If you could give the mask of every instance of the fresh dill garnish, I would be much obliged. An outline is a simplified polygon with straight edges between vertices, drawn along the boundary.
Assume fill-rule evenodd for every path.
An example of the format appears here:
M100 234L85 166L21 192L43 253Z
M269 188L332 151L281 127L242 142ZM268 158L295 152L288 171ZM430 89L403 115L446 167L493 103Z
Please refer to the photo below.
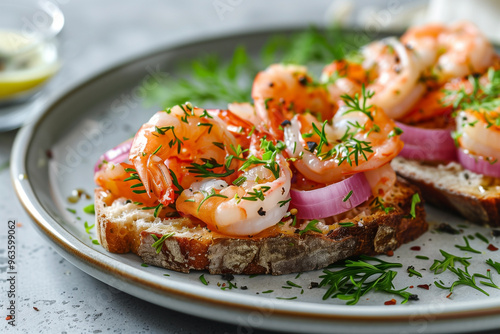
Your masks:
M90 224L89 226L87 221L84 222L84 227L87 234L90 234L90 232L95 226L95 224L91 225Z
M490 279L490 282L481 281L480 283L487 286L494 287L498 288L491 279L490 272L486 275L478 274L469 274L466 266L465 270L460 268L450 267L447 269L456 275L458 279L452 283L452 285L448 287L441 283L437 281L434 282L435 286L439 288L449 290L451 294L455 287L459 285L465 285L473 288L483 293L488 296L490 295L477 285L475 279L477 277L481 278Z
M409 266L407 269L408 274L409 272L409 277L415 276L422 277L422 274L416 270L415 269L413 266Z
M434 260L433 264L430 268L431 271L434 271L435 274L439 274L455 266L455 262L459 262L463 265L467 267L470 265L469 259L471 259L471 257L460 257L446 252L440 249L440 253L444 256L444 259L440 261L441 260Z
M372 209L377 209L382 210L387 214L394 210L395 210L395 208L391 206L386 207L383 203L384 203L384 200L382 198L378 197L377 197L369 204L374 208Z
M178 194L182 193L182 192L184 189L180 184L176 175L170 168L169 171L169 172L171 176L172 180L172 182L174 185L178 190L174 191L174 193Z
M415 219L416 217L416 205L421 202L421 201L420 197L418 193L414 193L412 197L411 207L410 214L411 218Z
M90 204L86 206L83 209L84 212L90 214L95 214L95 206L94 204Z
M155 249L156 253L159 254L166 239L172 237L175 233L176 232L173 232L166 234L159 238L154 234L150 234L150 236L156 241L150 246Z
M213 197L228 198L227 196L220 194L218 194L214 191L216 190L212 188L209 192L203 191L200 192L204 195L204 198L200 203L197 209L197 211L198 213L201 207L208 199Z
M488 244L489 244L489 240L484 236L480 233L478 232L474 234L476 235L475 236L482 241Z
M404 290L408 289L406 288L395 291L393 281L397 274L397 272L388 269L402 267L401 263L390 263L377 258L361 255L359 260L348 260L341 264L335 264L328 267L331 268L344 268L340 270L334 271L327 269L323 271L322 280L320 284L321 287L330 286L323 297L323 301L329 298L338 298L347 301L347 305L352 305L357 304L361 297L372 291L381 291L392 294L398 295L404 298L402 305L412 298L416 298L416 296Z
M213 124L209 123L198 123L197 127L198 126L207 126L208 128L208 134L210 134L213 126Z
M364 83L362 86L362 96L361 94L362 102L357 92L353 97L346 94L342 95L341 98L349 109L343 112L343 115L354 112L360 112L364 114L372 121L374 120L373 116L370 110L372 107L372 105L366 105L368 100L374 96L375 92L370 91L366 91Z
M353 190L351 189L347 195L342 199L343 202L347 202L352 195L353 194Z
M229 61L219 54L205 54L190 60L182 60L174 66L180 69L175 76L162 76L155 87L151 89L149 82L145 80L143 84L147 93L146 101L151 104L159 104L163 106L169 106L181 104L188 100L199 106L208 102L219 102L224 105L228 102L245 102L251 99L252 82L259 70L271 64L280 62L301 64L314 63L324 64L336 59L343 59L370 40L369 36L362 36L340 30L338 27L332 27L322 31L314 26L304 31L290 35L274 35L262 46L260 57L253 59L243 45L236 47Z
M354 223L350 222L339 222L338 224L343 227L352 227L357 226Z
M481 254L481 252L471 247L469 243L469 241L464 235L463 240L465 241L466 245L464 246L459 245L455 245L455 247L463 251L469 251L474 253Z
M247 179L246 177L242 176L239 177L231 183L233 183L233 185L237 186L241 186Z
M156 218L163 207L163 205L164 204L160 203L158 205L151 207L144 207L140 209L145 210L154 210L153 216Z
M287 204L287 203L291 201L291 198L288 198L290 199L279 201L278 203L280 207L282 207Z
M472 87L472 94L466 91L465 87L461 87L459 91L453 90L444 90L445 96L444 101L447 101L446 105L452 105L457 110L473 110L478 111L482 110L491 111L498 108L500 105L500 99L498 98L500 95L500 71L490 68L487 73L488 82L483 86L480 82L479 77L471 75L467 78ZM488 125L490 126L494 124L487 120Z
M319 221L315 219L314 219L310 221L304 229L299 231L299 235L301 235L309 231L315 231L313 232L323 233L321 232L323 231L316 227L317 223L319 223Z
M429 257L420 255L416 255L418 256L415 256L415 258L423 260L429 260Z
M228 164L221 164L217 162L215 158L206 159L208 158L201 158L203 164L194 163L194 162L189 165L186 169L191 173L195 174L199 177L205 178L212 177L218 178L223 177L229 176L235 172L235 170L229 168ZM225 172L214 172L214 169L224 167Z
M204 276L204 274L203 274L199 276L199 280L200 280L202 284L207 285L208 285L208 282L206 280Z
M302 289L302 286L299 285L289 280L285 283L291 287L299 288Z
M489 259L485 262L496 270L499 275L500 273L500 263L492 260L493 259Z

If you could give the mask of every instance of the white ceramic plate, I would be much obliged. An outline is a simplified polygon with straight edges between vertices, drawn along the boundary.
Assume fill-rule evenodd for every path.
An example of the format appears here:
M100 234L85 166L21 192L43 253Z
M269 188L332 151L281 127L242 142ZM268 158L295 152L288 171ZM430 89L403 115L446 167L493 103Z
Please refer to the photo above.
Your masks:
M448 291L437 288L432 282L441 279L446 285L453 281L451 273L435 275L428 271L433 259L441 259L439 248L460 256L473 256L470 271L485 273L487 268L484 261L490 257L499 262L500 252L491 252L486 249L487 244L477 238L470 241L473 247L482 250L482 254L468 254L455 248L454 244L465 244L461 236L481 233L499 248L500 242L492 237L488 229L473 226L454 215L427 207L431 230L417 240L398 249L393 257L384 259L393 262L401 262L403 266L395 280L396 289L413 285L411 291L419 296L420 300L401 305L385 306L384 302L394 297L386 294L371 293L353 307L338 299L322 300L325 289L307 289L311 281L319 282L320 271L274 277L268 276L237 276L234 281L238 287L247 286L247 290L238 289L224 290L216 283L226 283L220 276L204 275L210 285L206 286L199 281L200 273L183 274L154 267L143 267L140 258L132 254L121 255L108 253L101 246L91 243L96 234L87 234L84 227L85 220L92 226L94 217L83 212L82 208L93 201L84 198L76 204L70 204L67 200L73 189L81 188L92 194L93 188L93 164L103 152L133 135L140 125L147 120L158 107L145 108L141 102L139 84L145 80L151 84L175 70L174 66L179 59L188 59L202 52L218 52L229 56L236 45L243 43L251 50L257 51L270 33L253 33L245 35L229 37L194 43L160 51L120 65L82 83L53 101L36 121L21 130L15 142L11 164L12 177L18 196L41 232L63 256L84 271L107 284L133 295L165 307L211 319L233 323L245 327L256 327L297 332L355 332L372 333L413 332L459 332L500 328L500 290L484 287L490 296L460 285L449 299ZM463 225L463 233L457 236L433 232L435 225L440 222ZM408 276L406 269L410 264L423 274L422 278ZM282 288L290 280L304 288ZM416 260L415 255L427 255L431 260ZM416 287L422 284L432 284L429 291ZM411 246L421 246L421 251L410 250ZM500 283L500 275L493 274L496 283ZM275 297L296 298L292 300L282 300Z

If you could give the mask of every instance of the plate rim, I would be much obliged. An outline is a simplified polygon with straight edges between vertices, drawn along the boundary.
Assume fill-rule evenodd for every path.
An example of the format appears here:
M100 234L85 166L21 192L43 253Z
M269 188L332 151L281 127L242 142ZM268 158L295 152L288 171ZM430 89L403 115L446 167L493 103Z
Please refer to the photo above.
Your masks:
M191 39L185 42L168 44L122 61L101 71L91 73L76 82L70 87L55 95L51 99L33 121L23 126L16 136L12 150L10 176L17 196L25 210L35 223L38 230L55 246L58 253L86 273L108 284L95 273L90 273L85 269L89 264L103 276L111 276L128 286L132 282L147 290L161 291L163 297L178 299L186 298L199 303L215 303L217 307L225 309L237 309L241 312L255 311L259 308L248 303L231 301L226 298L212 298L231 294L201 287L196 287L193 292L185 291L157 283L154 274L141 271L95 250L82 242L65 229L45 211L32 186L27 171L28 159L27 154L38 127L59 104L71 98L79 90L92 84L137 62L169 52L175 52L198 44L218 42L231 39L262 35L286 33L300 31L303 27L288 27L256 29L233 33L214 35L203 38ZM377 306L355 305L356 313L368 312L372 315L353 315L352 306L314 303L295 301L283 301L247 295L238 295L240 300L249 301L268 302L273 305L272 316L295 318L299 317L303 320L322 320L331 323L357 321L375 323L397 323L410 320L414 321L419 317L433 316L435 322L460 319L475 319L500 314L500 299L487 300L473 309L468 309L464 302L446 306L446 311L418 313L417 318L415 313L424 306L399 305L392 308L389 316L386 308L377 312ZM313 309L309 312L294 310L297 306L306 304ZM156 304L178 310L155 300L145 299ZM70 243L77 240L82 245ZM20 178L19 175L27 175L27 178ZM220 321L229 321L220 316ZM132 275L137 272L142 275ZM317 310L318 306L324 310Z

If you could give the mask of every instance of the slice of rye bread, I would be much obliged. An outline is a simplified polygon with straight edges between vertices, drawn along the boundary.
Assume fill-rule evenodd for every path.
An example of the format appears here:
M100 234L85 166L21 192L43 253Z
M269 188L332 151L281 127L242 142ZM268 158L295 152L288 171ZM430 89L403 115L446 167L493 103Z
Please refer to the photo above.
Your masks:
M420 188L424 198L428 202L440 208L447 208L457 212L470 221L477 224L486 225L493 227L500 227L500 179L486 176L472 172L463 168L460 164L454 162L443 165L431 165L420 161L410 160L398 157L392 161L392 166L399 176L416 185Z
M412 197L418 192L418 188L407 183L403 180L398 180L393 190L384 197L384 206L395 208L386 214L383 209L370 207L369 201L341 217L337 217L339 221L335 223L333 218L323 220L316 225L323 233L310 231L302 234L297 233L307 225L307 221L299 222L293 227L291 219L283 224L277 224L254 236L248 237L231 237L209 230L201 224L188 218L155 218L151 210L140 210L137 206L123 198L117 199L105 206L106 191L97 188L95 194L98 238L102 246L111 252L124 253L131 251L139 255L145 263L187 273L191 270L207 270L212 274L230 273L235 274L270 274L277 275L319 269L337 261L362 254L368 255L383 254L419 237L427 230L423 201L415 205L415 218L411 218ZM152 245L155 241L152 234L159 238L173 232L174 236L166 238L158 254ZM352 222L355 226L340 226L338 222Z

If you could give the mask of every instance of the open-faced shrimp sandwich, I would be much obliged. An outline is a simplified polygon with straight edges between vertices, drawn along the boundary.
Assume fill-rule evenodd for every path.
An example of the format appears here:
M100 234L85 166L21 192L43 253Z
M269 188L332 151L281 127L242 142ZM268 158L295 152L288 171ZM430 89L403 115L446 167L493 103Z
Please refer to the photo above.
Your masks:
M370 91L363 86L360 94L336 96L323 85L313 85L304 67L275 64L256 76L252 92L255 105L231 105L231 110L207 110L188 103L157 112L149 121L140 127L134 138L105 153L95 166L95 180L98 186L95 192L98 237L102 246L111 252L119 253L134 252L146 263L179 271L207 270L211 273L256 274L261 273L282 274L322 268L334 262L361 254L370 255L387 253L416 238L427 230L423 203L416 188L397 178L389 162L403 149L400 130L382 108L373 104L370 99L383 91Z

